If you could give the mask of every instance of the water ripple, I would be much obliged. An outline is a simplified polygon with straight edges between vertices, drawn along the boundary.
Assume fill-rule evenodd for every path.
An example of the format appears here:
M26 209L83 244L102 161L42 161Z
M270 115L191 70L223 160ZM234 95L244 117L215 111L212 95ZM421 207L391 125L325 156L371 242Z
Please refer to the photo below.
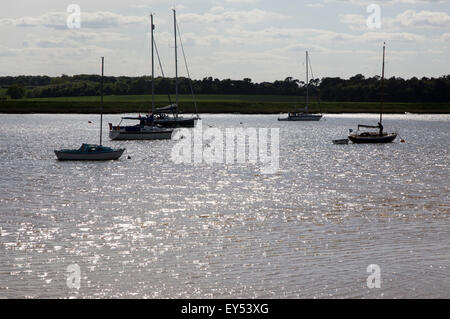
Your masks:
M0 119L0 152L2 156L0 163L0 297L41 298L366 298L416 298L449 297L450 277L448 262L450 258L449 148L449 116L385 115L385 128L397 128L408 142L385 145L332 145L331 139L345 137L346 132L358 123L376 121L376 115L326 115L323 121L316 123L280 123L271 115L203 115L204 123L216 127L280 127L280 170L274 175L261 175L256 164L175 165L170 160L171 141L131 141L127 143L107 141L106 145L127 147L127 154L118 161L99 163L56 162L52 149L63 147L75 147L84 142L97 142L97 117L90 115L3 115ZM369 289L366 285L368 264L379 264L382 276L382 289ZM78 264L81 271L80 290L67 287L67 265ZM105 115L106 122L117 122L117 115Z

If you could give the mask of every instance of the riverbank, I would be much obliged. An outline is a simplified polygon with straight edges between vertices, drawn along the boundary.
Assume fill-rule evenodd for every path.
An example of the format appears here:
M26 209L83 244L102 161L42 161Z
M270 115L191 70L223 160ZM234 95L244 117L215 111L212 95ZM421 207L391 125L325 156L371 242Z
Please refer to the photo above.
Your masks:
M284 113L304 107L303 97L287 96L235 95L201 95L196 97L197 109L199 113L230 113L253 114L271 114ZM101 108L99 96L90 97L68 97L10 100L0 101L0 113L20 114L33 113L76 113L80 114L99 113ZM126 113L147 113L151 107L151 95L135 95L131 96L104 96L103 112L111 114ZM315 102L310 103L309 112L338 113L378 113L380 109L380 102ZM403 113L408 112L425 114L450 113L450 103L397 103L385 102L383 108L384 113ZM195 113L195 107L191 96L179 96L180 110L184 113ZM155 99L155 107L161 107L166 105L170 102L166 95L157 95ZM176 99L171 96L171 103Z

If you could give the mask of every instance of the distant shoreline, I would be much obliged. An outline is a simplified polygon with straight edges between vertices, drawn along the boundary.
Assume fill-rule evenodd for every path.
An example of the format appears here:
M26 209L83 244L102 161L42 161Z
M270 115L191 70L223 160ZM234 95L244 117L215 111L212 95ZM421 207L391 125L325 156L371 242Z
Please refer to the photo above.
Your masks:
M277 96L225 95L198 95L196 99L198 113L222 114L275 114L286 113L299 110L304 107L303 97L289 96ZM6 100L0 101L0 113L11 114L50 113L55 114L88 114L99 113L101 109L100 97L95 96L90 97L63 97L32 99ZM135 96L105 96L103 106L103 114L136 113L148 113L151 108L151 95L137 95ZM320 102L314 101L309 104L309 112L334 113L380 113L380 102ZM383 106L383 113L402 114L406 112L422 114L450 114L450 103L419 103L385 102ZM191 96L184 95L179 98L180 112L185 113L196 113ZM155 107L161 107L169 104L167 95L157 95L155 99ZM172 104L175 99L171 96Z

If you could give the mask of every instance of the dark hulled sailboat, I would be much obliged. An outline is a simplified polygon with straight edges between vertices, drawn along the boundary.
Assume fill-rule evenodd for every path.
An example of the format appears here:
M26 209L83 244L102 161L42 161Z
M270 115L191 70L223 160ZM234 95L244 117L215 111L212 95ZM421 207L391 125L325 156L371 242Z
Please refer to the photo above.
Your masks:
M155 124L161 127L171 128L182 127L186 127L190 128L195 126L196 121L200 119L198 114L194 117L184 117L179 115L178 90L178 69L177 46L177 31L176 12L173 8L174 30L174 39L175 61L175 89L176 101L166 106L154 109L152 109L153 120ZM193 95L193 89L191 85L191 90ZM188 76L189 78L189 72L187 69ZM180 42L182 46L181 40L180 36ZM184 54L184 48L183 50L183 56ZM195 100L194 103L196 108Z
M123 117L117 126L113 126L112 123L109 123L109 130L110 128L109 137L113 140L163 140L170 139L173 131L172 129L162 127L155 122L153 113L155 108L154 79L154 53L155 43L153 37L154 28L153 19L153 14L150 14L151 30L151 59L152 81L152 113L146 116L142 117L140 115L137 117ZM123 120L130 120L139 121L139 124L133 125L120 125Z
M354 143L390 143L394 141L397 136L397 133L392 133L384 132L382 123L383 105L383 86L384 82L385 48L385 44L383 44L383 59L382 66L381 89L380 116L379 121L376 126L370 125L358 125L357 130L355 133L349 135L348 139ZM378 131L370 131L360 132L360 128L367 128L378 129Z

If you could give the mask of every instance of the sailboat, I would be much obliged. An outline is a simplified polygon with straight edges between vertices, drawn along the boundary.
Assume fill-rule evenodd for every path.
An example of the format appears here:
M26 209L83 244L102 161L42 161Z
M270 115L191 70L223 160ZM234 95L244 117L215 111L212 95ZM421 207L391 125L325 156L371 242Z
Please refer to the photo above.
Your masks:
M159 126L154 120L155 103L154 94L154 45L153 32L154 28L153 19L153 14L150 15L151 21L151 47L152 81L152 111L149 115L141 117L142 116L134 117L122 117L121 120L117 126L113 126L112 123L109 123L109 137L113 140L148 140L171 139L171 137L173 130L167 129ZM139 124L121 126L122 120L135 120L139 121Z
M384 77L385 55L385 42L383 45L383 57L382 68L381 87L381 91L380 114L379 121L376 126L370 125L358 125L357 130L355 133L349 135L348 139L354 143L389 143L394 141L397 136L397 133L392 133L384 132L382 123L383 107L383 91ZM378 132L372 131L360 132L360 128L367 128L378 129Z
M308 51L306 51L306 103L305 107L303 111L289 112L287 118L278 118L279 121L318 121L322 118L322 114L313 114L308 112L309 92L309 79L308 75L309 61Z
M55 150L54 152L58 160L115 160L119 159L125 150L124 148L115 149L108 147L102 145L102 128L103 106L103 77L104 61L104 57L102 57L102 66L101 89L101 103L100 126L100 140L99 144L87 144L83 143L79 149L67 149Z
M164 107L158 108L151 113L154 115L154 123L162 127L194 127L196 122L199 118L198 113L196 117L189 118L185 118L179 115L178 98L178 69L177 46L177 33L176 12L173 8L174 27L174 31L175 67L175 87L176 99L175 103L168 105Z

